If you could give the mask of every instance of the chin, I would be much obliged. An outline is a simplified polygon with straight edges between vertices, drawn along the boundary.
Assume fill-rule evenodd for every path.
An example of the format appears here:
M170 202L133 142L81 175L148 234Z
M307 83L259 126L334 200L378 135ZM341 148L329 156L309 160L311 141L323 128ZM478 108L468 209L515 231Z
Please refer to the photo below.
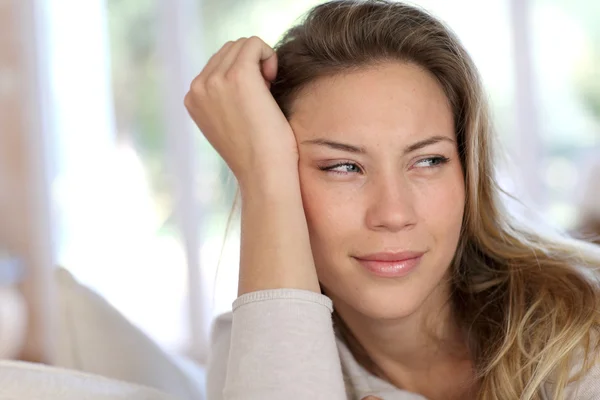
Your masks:
M339 285L329 286L333 290L327 290L327 294L333 299L334 305L337 309L344 308L352 313L357 313L370 319L379 320L391 320L404 318L410 316L418 310L427 296L423 291L421 286L407 280L385 280L382 282L380 277L367 283L364 281L353 290L349 288L345 289Z
M423 302L425 295L416 291L411 288L403 287L404 285L398 284L395 288L394 285L368 285L372 287L365 288L357 298L352 300L351 306L357 311L369 318L380 320L391 320L405 318L415 313Z

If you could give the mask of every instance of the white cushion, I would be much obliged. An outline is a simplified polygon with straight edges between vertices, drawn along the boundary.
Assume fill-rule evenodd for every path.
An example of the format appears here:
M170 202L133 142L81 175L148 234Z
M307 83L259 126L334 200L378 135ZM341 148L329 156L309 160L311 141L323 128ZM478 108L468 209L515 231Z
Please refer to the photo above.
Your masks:
M14 361L2 360L0 364L0 399L5 400L39 399L50 400L155 400L174 400L175 398L165 393L160 392L154 389L89 374L36 364Z
M59 268L56 273L59 311L58 320L58 338L55 365L155 388L184 400L196 400L204 398L204 382L198 377L203 375L203 370L199 365L194 373L189 373L190 363L184 368L181 362L163 350L140 330L132 324L103 298L88 288L78 283L68 271ZM131 295L135 297L135 288L131 288Z
M27 314L26 304L23 296L16 286L0 286L0 359L15 359L21 351L23 347L26 334Z

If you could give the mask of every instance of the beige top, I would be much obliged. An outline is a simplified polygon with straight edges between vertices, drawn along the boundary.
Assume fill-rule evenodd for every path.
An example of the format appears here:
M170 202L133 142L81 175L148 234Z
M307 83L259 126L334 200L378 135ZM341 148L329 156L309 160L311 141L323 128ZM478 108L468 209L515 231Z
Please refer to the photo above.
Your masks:
M207 381L207 400L318 400L359 400L369 395L377 396L385 400L427 400L422 396L399 389L368 372L359 365L343 342L334 333L331 315L333 309L331 300L326 296L308 291L292 289L276 289L250 293L239 297L233 304L233 313L224 314L217 319L213 328L211 354L209 358ZM600 365L596 365L583 379L567 387L565 400L600 400ZM551 400L549 383L544 389L544 400Z

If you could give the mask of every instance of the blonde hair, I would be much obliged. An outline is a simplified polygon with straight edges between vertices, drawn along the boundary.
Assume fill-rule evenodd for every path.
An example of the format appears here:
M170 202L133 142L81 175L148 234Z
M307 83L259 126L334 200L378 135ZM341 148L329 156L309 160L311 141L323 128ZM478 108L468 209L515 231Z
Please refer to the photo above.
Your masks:
M458 148L464 173L467 197L461 238L452 265L452 294L450 299L454 314L467 335L467 343L475 366L480 400L503 399L540 399L542 383L552 381L555 399L561 398L567 383L587 371L596 359L600 322L598 307L600 303L599 288L595 268L600 267L600 256L592 246L567 238L558 239L546 237L518 223L505 212L499 199L501 191L494 179L492 130L485 97L476 67L456 36L442 23L423 10L400 3L381 0L366 1L345 0L330 2L314 7L300 24L291 28L275 46L280 68L270 91L288 119L293 112L294 100L307 85L320 77L330 76L390 61L412 63L430 72L443 88L453 110ZM336 314L336 322L355 356L367 369L374 369L364 351ZM582 366L573 374L573 367L581 361L572 359L578 350L582 350Z

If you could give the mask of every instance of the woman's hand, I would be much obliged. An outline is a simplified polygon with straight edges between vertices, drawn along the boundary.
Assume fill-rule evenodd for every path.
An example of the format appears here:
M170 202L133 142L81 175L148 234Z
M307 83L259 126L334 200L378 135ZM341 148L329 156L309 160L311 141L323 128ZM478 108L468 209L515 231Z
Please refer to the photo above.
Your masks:
M266 174L283 169L297 169L298 155L297 145L291 127L269 91L271 81L275 79L277 68L277 60L275 51L258 37L250 37L227 43L211 58L203 70L194 80L185 98L185 105L190 115L207 139L229 166L242 187L250 184L254 177L264 180Z
M260 290L283 288L295 288L320 292L309 240L308 229L302 203L298 170L298 151L296 141L291 127L269 91L270 82L276 77L277 61L274 51L258 37L229 42L211 58L199 76L195 78L185 99L185 104L191 116L208 140L230 167L237 179L241 189L242 201L240 269L238 291L239 295Z

